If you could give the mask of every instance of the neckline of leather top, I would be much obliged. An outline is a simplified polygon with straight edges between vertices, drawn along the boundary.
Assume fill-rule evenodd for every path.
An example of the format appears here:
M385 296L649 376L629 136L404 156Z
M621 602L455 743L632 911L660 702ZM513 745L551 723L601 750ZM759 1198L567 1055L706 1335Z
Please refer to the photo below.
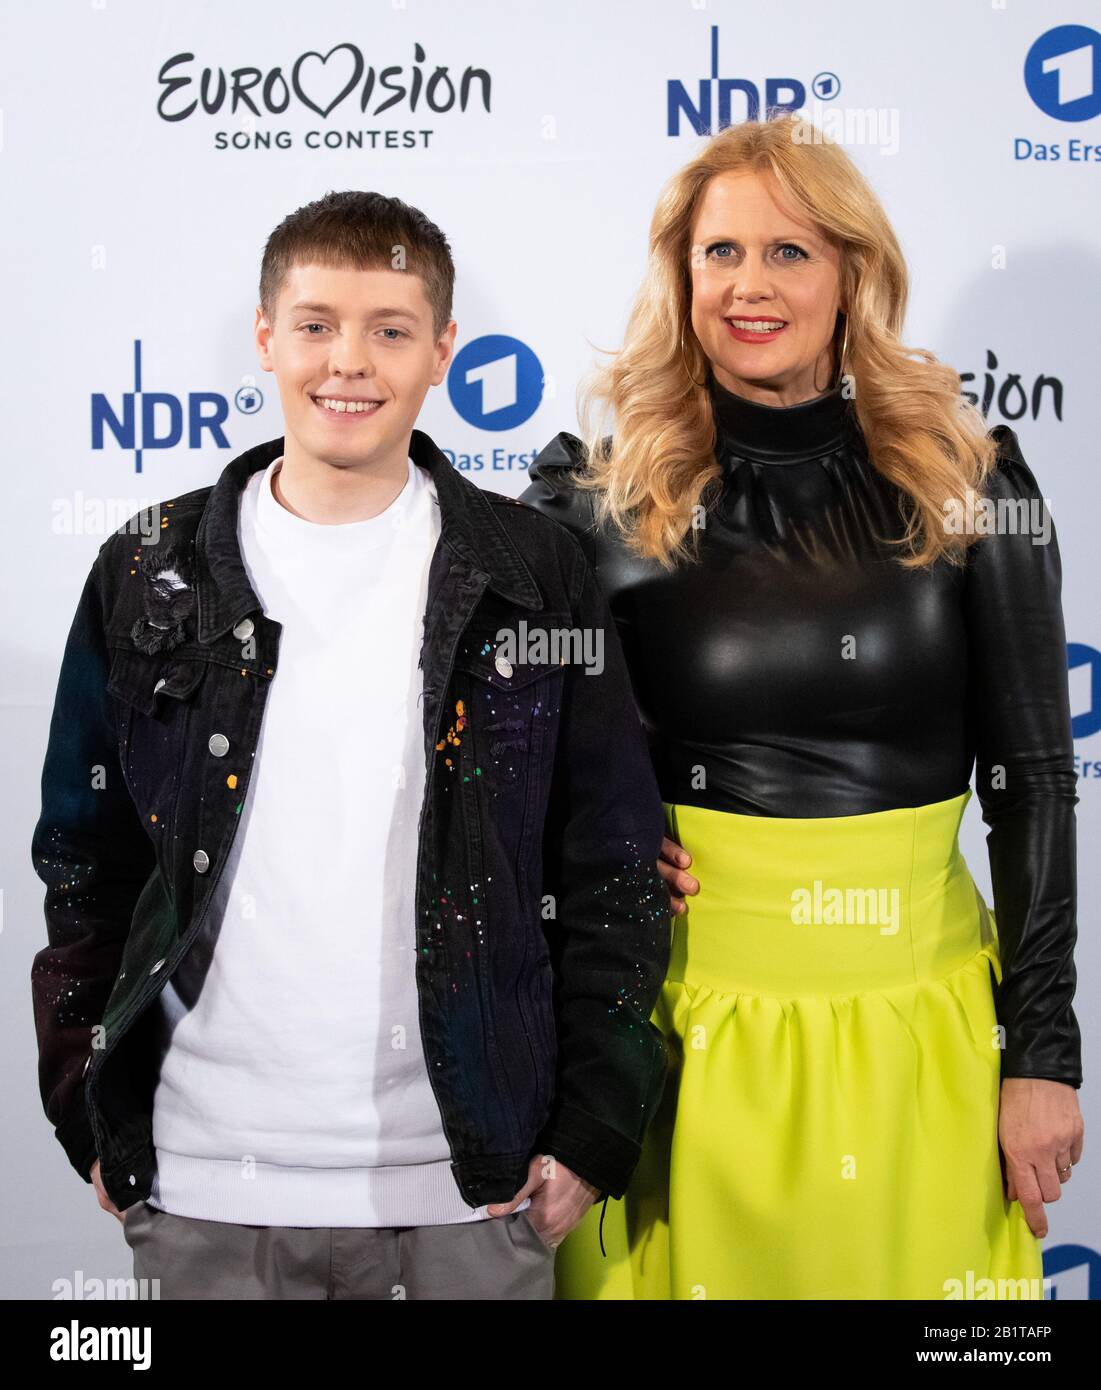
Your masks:
M840 386L816 398L787 407L766 406L730 392L712 377L709 388L715 416L719 454L766 464L793 464L819 459L834 452L856 437L859 429L851 402L843 396Z

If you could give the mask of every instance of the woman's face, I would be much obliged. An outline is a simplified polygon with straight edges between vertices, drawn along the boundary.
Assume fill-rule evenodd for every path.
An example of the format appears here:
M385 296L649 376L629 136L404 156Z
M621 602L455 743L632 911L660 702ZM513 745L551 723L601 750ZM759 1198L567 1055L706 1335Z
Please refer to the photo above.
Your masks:
M707 184L693 220L691 238L692 326L720 384L736 394L772 406L789 405L814 398L833 385L833 360L830 348L840 307L840 255L819 229L787 210L777 199L779 191L772 177L748 172L718 174Z

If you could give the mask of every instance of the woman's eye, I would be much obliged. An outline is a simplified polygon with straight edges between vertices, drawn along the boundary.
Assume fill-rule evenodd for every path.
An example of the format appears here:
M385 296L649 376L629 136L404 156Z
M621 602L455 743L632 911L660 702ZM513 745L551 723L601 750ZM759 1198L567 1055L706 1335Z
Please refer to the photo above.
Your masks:
M733 254L733 246L729 243L715 243L707 248L707 254L717 259L730 259ZM728 255L720 255L719 252L728 252Z
M781 253L781 259L787 259L791 260L806 259L806 254L802 249L794 244L788 244L782 245L779 249ZM782 254L788 251L794 252L796 255L789 257Z

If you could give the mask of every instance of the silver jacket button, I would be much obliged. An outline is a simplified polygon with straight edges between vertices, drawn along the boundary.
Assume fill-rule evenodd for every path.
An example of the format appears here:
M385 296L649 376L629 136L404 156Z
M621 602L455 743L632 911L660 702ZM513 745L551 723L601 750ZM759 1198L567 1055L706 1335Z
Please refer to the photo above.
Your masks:
M208 854L204 851L200 849L193 856L193 865L197 872L204 873L208 870L210 862Z
M154 694L160 691L167 683L166 679L162 677L156 683L154 687Z
M254 634L255 626L253 620L246 617L234 626L232 630L234 636L241 640L245 640Z
M212 735L208 741L208 746L210 753L217 757L223 757L228 752L229 746L229 742L225 735L218 733Z
M508 678L512 676L513 672L513 665L507 658L502 655L498 655L495 659L494 664L496 669L501 676Z

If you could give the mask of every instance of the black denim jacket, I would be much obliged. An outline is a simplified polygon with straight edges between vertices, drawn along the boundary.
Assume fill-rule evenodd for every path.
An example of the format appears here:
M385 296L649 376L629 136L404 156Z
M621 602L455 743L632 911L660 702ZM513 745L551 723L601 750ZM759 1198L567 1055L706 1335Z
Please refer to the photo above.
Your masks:
M414 429L409 453L431 475L441 507L441 538L431 562L421 655L426 789L419 822L416 904L417 989L424 1050L459 1189L470 1206L510 1200L525 1181L532 1153L549 1153L607 1194L622 1196L663 1088L669 1054L650 1017L669 957L669 903L655 866L664 825L661 801L614 624L577 540L531 507L481 489L457 473L427 435ZM42 779L42 812L31 842L34 867L44 882L48 943L33 959L32 980L43 1105L74 1167L87 1179L98 1154L105 1189L120 1210L149 1195L153 1176L152 1099L159 1065L150 1006L196 938L227 858L249 787L268 688L278 676L281 624L265 616L242 563L237 530L240 493L250 475L283 453L281 437L237 456L215 483L140 514L103 544L85 584L62 662ZM519 631L588 633L603 641L603 671L596 675L552 647L513 664L498 651L500 630ZM158 527L150 545L136 532Z

